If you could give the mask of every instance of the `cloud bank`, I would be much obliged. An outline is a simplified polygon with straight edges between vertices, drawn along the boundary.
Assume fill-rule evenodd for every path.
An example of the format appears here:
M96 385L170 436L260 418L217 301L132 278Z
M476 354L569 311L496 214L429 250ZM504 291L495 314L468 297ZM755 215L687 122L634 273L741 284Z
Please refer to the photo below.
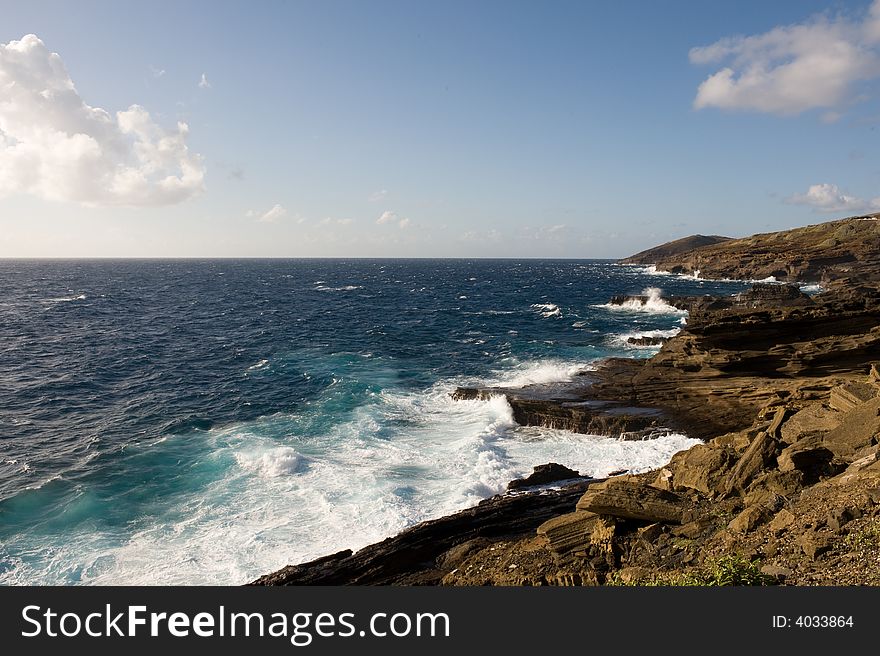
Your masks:
M816 212L839 213L846 212L852 214L867 212L875 212L880 210L880 198L866 200L845 194L836 184L823 183L811 185L806 193L793 195L787 201L791 203L811 206Z
M136 104L113 115L103 109L88 105L79 95L59 55L50 51L38 37L32 34L0 46L0 196L23 192L51 200L70 201L92 206L163 206L181 202L203 192L205 169L200 156L190 152L186 144L189 129L185 123L178 123L175 130L166 131L156 124L146 110Z
M783 115L794 115L811 109L840 107L855 101L857 82L880 77L880 0L875 0L866 13L858 18L815 16L802 23L777 27L763 34L727 37L707 46L692 48L689 53L690 62L697 65L727 64L700 84L693 104L696 109L712 107L729 110L748 110Z

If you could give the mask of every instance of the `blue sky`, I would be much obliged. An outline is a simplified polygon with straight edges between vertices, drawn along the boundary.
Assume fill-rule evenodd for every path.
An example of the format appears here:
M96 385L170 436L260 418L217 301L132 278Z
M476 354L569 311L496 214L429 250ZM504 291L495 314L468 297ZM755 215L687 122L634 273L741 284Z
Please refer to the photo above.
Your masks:
M0 10L0 256L127 256L618 257L688 233L743 235L880 210L876 140L880 114L880 6L868 2L385 2L43 2L3 3Z

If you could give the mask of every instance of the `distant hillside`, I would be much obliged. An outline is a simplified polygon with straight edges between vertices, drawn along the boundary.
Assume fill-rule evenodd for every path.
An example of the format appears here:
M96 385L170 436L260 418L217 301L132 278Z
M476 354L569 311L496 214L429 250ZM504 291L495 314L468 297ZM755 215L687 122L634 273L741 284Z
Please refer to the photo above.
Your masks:
M772 276L780 281L823 282L827 283L846 277L852 281L878 283L880 278L880 214L848 218L784 231L760 234L738 239L696 236L679 239L621 260L622 263L653 264L660 270L675 273L696 274L705 278L764 279ZM700 240L715 240L712 244Z
M692 251L697 248L724 242L733 238L722 236L707 236L698 234L674 240L646 250L629 257L621 262L631 264L654 264L659 261Z

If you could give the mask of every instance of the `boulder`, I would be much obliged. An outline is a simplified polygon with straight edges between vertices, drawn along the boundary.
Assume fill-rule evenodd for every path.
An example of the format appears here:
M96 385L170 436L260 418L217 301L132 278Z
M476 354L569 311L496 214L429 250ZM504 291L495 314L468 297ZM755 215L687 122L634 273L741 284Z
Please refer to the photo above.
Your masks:
M681 523L683 499L677 494L640 483L624 480L614 479L599 485L591 486L577 504L577 509L603 515L649 522Z
M747 489L746 495L758 492L760 490L764 490L786 499L790 499L800 492L804 485L804 477L803 473L797 470L782 472L777 469L761 473L752 482Z
M798 411L785 421L781 428L781 440L789 445L794 443L805 437L818 433L825 433L835 428L839 425L842 414L819 403L812 403Z
M714 525L714 518L708 516L698 518L676 527L671 530L671 534L676 537L682 537L690 539L697 539L709 531Z
M797 541L803 551L811 560L815 560L832 548L833 544L831 537L816 533L805 533Z
M784 499L774 492L762 486L758 486L752 489L750 485L750 489L744 494L743 501L746 506L759 506L771 512L778 510L784 504Z
M566 480L581 478L580 473L557 463L549 463L536 466L531 474L526 477L513 480L509 482L507 487L508 491L514 490Z
M766 520L769 514L767 509L759 504L747 507L736 517L729 523L728 527L732 532L745 533L751 531Z
M727 496L743 492L757 474L773 465L780 446L779 442L764 431L758 433L731 471L727 479L725 490Z
M796 470L811 474L816 474L820 472L830 463L835 455L824 445L822 437L818 435L804 439L783 449L777 459L779 472L788 472Z
M861 517L862 513L858 509L849 507L835 509L830 512L826 519L827 526L834 531L839 533L844 526L856 518Z
M724 490L725 477L738 458L732 449L701 444L673 456L670 465L674 472L672 481L674 489L688 488L696 490L708 496L713 497L721 494Z
M794 514L783 507L773 518L768 525L769 530L775 535L777 536L785 531L793 525L796 519Z
M590 512L579 511L555 517L541 524L537 529L537 535L545 537L548 542L548 548L557 555L561 555L571 551L586 548L590 543L590 536L598 518L597 514Z
M877 443L877 437L880 432L880 397L870 400L847 412L843 417L839 426L826 434L824 443L834 454L845 457L850 456L863 447Z
M844 412L851 410L865 402L877 396L878 391L877 387L867 382L851 382L836 386L831 390L829 403L832 408Z

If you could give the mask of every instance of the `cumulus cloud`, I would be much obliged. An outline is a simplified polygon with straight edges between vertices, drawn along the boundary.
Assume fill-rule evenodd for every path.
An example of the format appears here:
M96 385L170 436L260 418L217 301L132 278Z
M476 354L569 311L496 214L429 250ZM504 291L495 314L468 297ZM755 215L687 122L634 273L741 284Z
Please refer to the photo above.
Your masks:
M398 221L398 217L396 213L391 211L385 210L379 217L376 221L377 224L382 225L396 222Z
M787 201L791 203L810 206L817 212L839 213L846 212L854 214L880 210L880 198L866 200L846 194L835 184L824 183L811 185L806 193L793 195Z
M395 224L401 229L405 229L411 226L411 220L408 218L398 216L395 212L387 210L380 215L376 221L376 224L380 225Z
M211 85L207 78L205 73L202 73L200 80L198 83L198 87L201 89L206 89L211 88Z
M249 218L254 218L259 222L270 223L274 223L276 222L287 214L287 209L280 204L275 204L268 210L261 213L254 210L250 210L244 215Z
M205 170L200 156L189 151L186 142L189 129L185 123L178 123L175 130L167 131L158 126L144 108L134 105L113 115L103 109L87 105L79 95L59 55L50 51L36 35L28 35L19 40L0 45L0 196L16 193L27 193L53 200L72 201L91 206L162 206L184 201L203 191Z
M854 100L856 83L880 77L880 1L875 0L866 14L856 18L815 16L802 23L777 27L762 34L724 38L710 45L692 48L689 53L690 62L699 65L718 64L723 66L699 85L694 102L695 109L711 107L730 110L749 110L784 115L797 114L810 109L840 107Z
M388 191L384 189L373 192L368 199L371 202L377 202L383 200L388 195Z

